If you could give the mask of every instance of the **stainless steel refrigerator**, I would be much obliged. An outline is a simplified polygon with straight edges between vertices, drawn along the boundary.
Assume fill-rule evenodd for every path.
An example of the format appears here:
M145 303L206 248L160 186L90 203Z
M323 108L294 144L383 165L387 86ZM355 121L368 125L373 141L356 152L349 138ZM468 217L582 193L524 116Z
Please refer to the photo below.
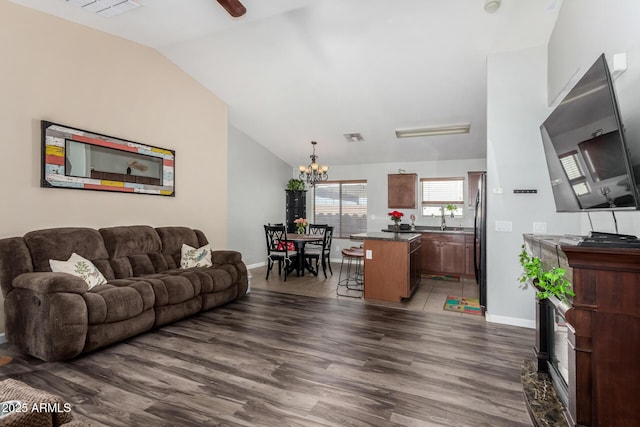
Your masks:
M486 175L484 172L479 178L475 204L474 235L475 244L474 247L474 260L475 278L479 288L479 301L484 315L486 308L487 299L486 292L486 196Z

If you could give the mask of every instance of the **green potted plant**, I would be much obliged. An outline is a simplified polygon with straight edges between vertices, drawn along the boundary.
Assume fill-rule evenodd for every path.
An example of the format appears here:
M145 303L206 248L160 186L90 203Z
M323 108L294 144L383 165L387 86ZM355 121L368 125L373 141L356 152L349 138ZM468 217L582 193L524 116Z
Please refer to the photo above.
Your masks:
M520 283L527 283L530 281L536 287L538 299L543 300L554 296L563 302L567 302L569 296L576 296L571 288L571 284L565 277L566 272L563 268L555 267L549 270L545 270L540 259L529 254L526 250L525 245L522 245L522 250L519 256L519 262L523 268L523 272L519 278Z
M450 212L450 217L453 218L454 216L455 211L457 210L457 206L453 204L448 204L445 208L446 210Z
M305 184L303 180L299 179L293 179L293 178L288 181L287 186L287 190L292 191L304 191L305 189Z

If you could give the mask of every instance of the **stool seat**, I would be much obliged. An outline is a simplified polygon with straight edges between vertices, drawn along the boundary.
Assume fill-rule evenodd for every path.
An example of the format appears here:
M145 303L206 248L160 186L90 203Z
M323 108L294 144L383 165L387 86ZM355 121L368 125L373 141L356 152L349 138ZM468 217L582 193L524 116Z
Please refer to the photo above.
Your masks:
M342 250L342 253L343 257L349 257L364 258L364 250L360 248L355 248L351 247L353 248L346 248Z
M352 247L341 250L342 255L342 259L339 277L336 289L336 295L341 296L359 298L363 297L364 279L363 267L364 253L363 247ZM346 261L346 269L344 277L343 270Z

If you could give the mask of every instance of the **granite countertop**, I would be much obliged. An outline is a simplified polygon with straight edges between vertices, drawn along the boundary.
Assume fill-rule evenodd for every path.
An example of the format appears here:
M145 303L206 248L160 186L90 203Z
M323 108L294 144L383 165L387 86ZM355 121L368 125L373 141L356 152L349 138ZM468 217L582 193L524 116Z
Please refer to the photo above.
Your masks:
M448 226L445 230L441 230L439 226L415 226L415 230L399 230L398 233L403 234L426 233L434 233L457 234L474 234L474 227L450 227ZM390 229L383 229L382 232L388 233L392 233L394 231Z
M395 234L391 232L368 232L350 235L350 240L377 240L400 241L410 241L421 238L421 234L416 232L406 232Z

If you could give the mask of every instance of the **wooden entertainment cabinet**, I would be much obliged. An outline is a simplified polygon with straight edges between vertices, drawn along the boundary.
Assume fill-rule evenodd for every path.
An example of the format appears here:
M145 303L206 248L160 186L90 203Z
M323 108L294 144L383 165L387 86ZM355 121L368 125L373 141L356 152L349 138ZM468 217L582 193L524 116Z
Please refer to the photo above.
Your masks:
M640 249L600 248L559 245L557 237L525 235L525 240L533 255L549 261L549 255L559 261L565 258L572 270L572 282L575 295L565 315L568 325L568 365L569 369L567 418L571 426L640 426L637 404L640 398ZM537 339L543 333L538 325ZM541 349L538 341L536 351Z

